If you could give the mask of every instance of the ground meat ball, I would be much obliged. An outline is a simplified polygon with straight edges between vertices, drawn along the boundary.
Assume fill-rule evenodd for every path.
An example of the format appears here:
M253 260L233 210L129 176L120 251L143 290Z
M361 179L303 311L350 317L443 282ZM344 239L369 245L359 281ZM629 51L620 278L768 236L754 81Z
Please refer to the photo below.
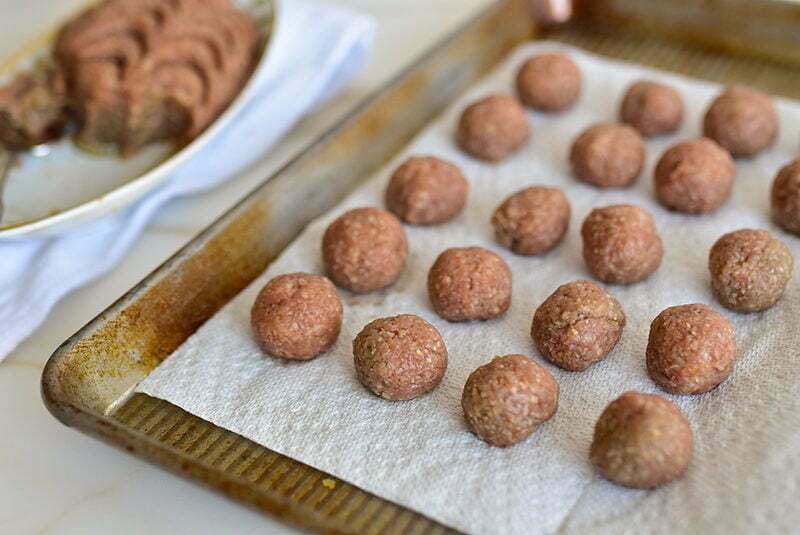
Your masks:
M742 229L722 236L712 247L709 256L709 267L714 294L722 305L737 312L757 312L771 307L780 299L792 275L793 267L793 257L788 247L765 230Z
M553 112L565 110L573 105L580 95L581 85L581 73L579 67L568 55L561 53L550 53L535 56L526 60L518 72L516 80L517 92L521 101L526 105L544 111Z
M558 408L559 385L547 369L524 355L513 354L495 358L489 363L479 367L470 374L463 391L462 406L467 426L479 438L494 446L507 446L520 442L532 434L536 427L553 416Z
M531 130L524 109L514 97L504 94L493 94L472 104L463 111L457 128L456 139L461 148L476 158L493 162L498 162L517 150L531 137Z
M774 180L771 193L771 199L773 218L784 230L800 235L800 160L796 160L781 169Z
M602 188L621 187L631 184L639 175L644 164L645 148L641 137L635 129L627 125L611 123L593 125L580 134L572 144L570 155L570 160L574 173L579 179Z
M625 314L619 302L610 294L599 286L589 281L579 280L561 286L538 307L534 315L530 334L538 351L550 362L566 370L573 371L582 371L594 363L604 359L615 346L619 340L626 322Z
M433 157L414 157L405 161L393 174L386 190L385 199L387 208L402 220L412 224L429 225L445 222L459 213L466 203L469 185L459 168L452 163Z
M631 284L645 279L659 267L663 256L663 248L661 239L657 232L651 215L643 209L633 205L621 204L595 209L585 218L581 231L583 242L583 255L588 269L595 277L604 282L614 284Z
M355 209L347 212L331 223L324 233L322 245L323 260L328 274L337 285L357 293L368 293L385 287L395 282L399 277L404 267L408 252L408 242L402 225L392 213L376 208L368 207Z
M366 325L353 341L353 349L355 369L359 381L375 394L389 400L408 400L430 391L440 383L447 367L448 354L443 339L435 327L418 316L405 314L397 316L377 319Z
M671 86L647 80L641 80L632 84L626 92L620 107L620 120L634 127L644 136L652 136L674 132L681 124L683 117L683 102L680 94Z
M494 212L492 219L496 237L499 243L520 255L535 255L550 250L561 242L568 228L571 210L566 196L558 188L534 186L524 189L507 198Z
M704 135L714 140L736 157L754 155L773 143L776 138L778 129L778 117L771 98L766 94L746 86L734 86L727 89L715 99L705 114L703 125Z
M257 340L266 352L274 356L297 360L305 360L313 358L331 347L339 335L343 313L343 307L333 284L326 277L303 273L292 273L278 276L270 280L259 293L251 310L251 326Z
M18 74L6 86L0 87L0 142L12 148L28 148L60 137L68 121L66 86L63 73L46 60L44 64Z
M668 392L674 394L697 394L709 391L728 378L733 370L736 356L736 339L732 324L721 314L702 304L688 304L668 308L660 313L651 324L646 356L647 369L651 379Z
M439 255L428 273L428 291L430 300L437 313L446 320L453 322L492 318L505 312L510 307L512 288L512 277L511 270L503 259L488 250L479 247L449 248Z
M654 174L656 195L661 204L670 209L687 213L701 213L715 211L728 199L731 194L735 172L735 165L729 153L710 139L702 138L678 143L667 150L658 161Z
M628 391L608 405L597 421L590 450L590 460L603 477L623 486L644 489L652 488L676 479L684 473L692 457L693 451L693 434L688 420L674 403L660 396Z

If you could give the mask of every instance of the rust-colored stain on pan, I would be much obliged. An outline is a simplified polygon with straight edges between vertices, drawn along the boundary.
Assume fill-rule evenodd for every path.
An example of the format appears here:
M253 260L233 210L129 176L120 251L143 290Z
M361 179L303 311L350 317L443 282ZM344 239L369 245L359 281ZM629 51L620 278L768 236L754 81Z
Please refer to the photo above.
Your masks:
M566 42L596 53L724 83L746 82L783 96L800 97L799 70L800 9L786 2L730 0L710 0L693 4L696 24L675 26L689 0L603 0L579 4L577 20L565 27L535 34L528 0L499 0L372 97L342 123L319 139L148 277L59 348L49 360L42 377L42 393L49 410L64 423L219 490L228 495L304 527L323 533L445 533L451 531L431 520L215 426L164 401L139 394L129 396L135 385L263 270L310 221L327 210L401 150L415 134L455 98L525 40L541 36ZM743 15L753 27L774 27L766 34L740 30ZM709 32L699 32L697 24L715 24Z

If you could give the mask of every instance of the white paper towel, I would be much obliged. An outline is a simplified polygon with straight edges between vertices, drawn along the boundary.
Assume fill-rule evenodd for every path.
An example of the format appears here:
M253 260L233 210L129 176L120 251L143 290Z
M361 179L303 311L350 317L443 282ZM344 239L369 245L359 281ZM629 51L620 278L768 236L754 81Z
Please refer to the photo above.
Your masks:
M571 49L585 76L583 97L575 108L557 116L530 112L534 138L523 150L497 166L479 162L460 152L451 141L458 114L466 103L491 91L510 91L517 66L530 54L565 48L554 42L526 44L416 139L406 152L333 211L312 224L263 275L207 323L139 386L140 391L168 400L205 419L460 530L475 533L582 533L589 529L607 532L749 532L769 528L798 529L800 516L800 382L795 379L800 353L800 276L792 280L782 302L762 314L738 315L722 310L735 324L739 348L737 368L729 380L709 394L673 398L690 418L696 439L696 453L685 478L651 492L620 488L598 477L586 459L595 421L607 403L628 389L662 393L645 374L644 355L650 322L664 307L700 301L720 309L709 291L707 252L719 235L742 227L769 228L790 247L800 261L800 240L777 229L769 220L768 191L777 168L796 156L800 103L778 101L782 130L778 144L753 160L738 160L734 196L714 215L688 216L665 211L653 199L651 171L659 155L678 139L697 137L702 113L720 87L599 58ZM653 213L665 245L664 263L652 277L637 285L609 287L624 307L628 321L620 343L606 360L581 373L569 373L548 365L561 385L560 407L555 417L522 443L506 449L490 447L471 435L462 421L460 394L469 372L498 354L523 353L540 360L528 336L533 310L560 284L589 276L582 261L579 227L591 208L621 202L637 203ZM425 153L444 157L461 166L471 185L468 207L457 219L437 227L407 227L411 253L401 280L387 290L364 296L339 291L345 304L344 326L333 350L311 362L293 363L263 356L250 334L249 309L258 290L274 275L295 271L322 272L319 241L327 224L348 208L382 204L382 194L392 169L409 155ZM589 123L615 120L618 100L629 83L643 76L671 83L682 92L687 109L684 125L677 135L647 141L648 163L638 183L628 190L598 190L571 177L567 156L572 139ZM451 356L444 381L434 392L410 402L388 402L367 392L353 376L351 341L364 325L377 317L414 312L434 323L442 333ZM506 316L485 322L450 324L438 318L427 301L426 272L438 254L449 246L481 245L502 255L514 272L513 303ZM562 187L572 203L573 217L567 238L556 250L539 257L518 257L496 245L489 220L494 207L506 196L531 183Z

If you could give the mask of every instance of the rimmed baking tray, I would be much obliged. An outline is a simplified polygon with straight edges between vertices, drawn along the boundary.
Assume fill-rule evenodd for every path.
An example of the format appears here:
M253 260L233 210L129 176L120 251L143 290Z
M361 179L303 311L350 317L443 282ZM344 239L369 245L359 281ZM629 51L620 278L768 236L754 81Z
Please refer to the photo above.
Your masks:
M328 533L422 533L450 531L446 527L211 424L164 401L140 394L130 395L135 386L212 315L255 278L310 221L336 204L344 195L393 157L422 127L444 109L448 103L524 41L545 36L601 54L722 83L746 82L782 96L800 98L800 5L780 1L749 4L740 0L708 0L699 5L687 0L604 0L577 5L576 18L569 26L548 29L535 27L527 0L499 0L371 98L341 124L324 135L137 286L61 346L48 361L41 383L45 404L60 421L306 528Z

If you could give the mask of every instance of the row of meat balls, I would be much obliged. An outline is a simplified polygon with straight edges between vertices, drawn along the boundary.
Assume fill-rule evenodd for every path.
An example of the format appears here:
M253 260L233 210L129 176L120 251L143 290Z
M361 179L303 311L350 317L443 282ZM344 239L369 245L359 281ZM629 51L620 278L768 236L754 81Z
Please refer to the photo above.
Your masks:
M375 291L392 283L399 277L405 265L408 243L401 221L419 225L431 225L449 220L462 210L466 202L468 188L466 180L456 165L434 157L413 157L402 164L391 177L386 192L386 204L391 212L371 207L355 209L342 215L329 226L323 238L323 255L328 274L338 286L360 293ZM793 259L787 246L766 230L743 229L722 236L712 247L709 256L710 283L721 305L738 312L756 312L771 307L780 299L792 275ZM620 204L593 209L582 223L583 256L588 270L600 281L612 284L632 284L645 279L658 269L663 259L663 245L651 215L640 206ZM428 292L433 307L444 320L457 321L491 318L505 311L511 303L511 270L498 255L479 247L448 248L436 260L428 273ZM532 186L516 192L501 203L490 217L497 241L518 255L537 255L555 248L563 239L569 227L571 212L569 200L562 191L554 187Z
M778 129L778 117L770 96L743 85L725 89L711 104L703 117L703 138L682 141L667 149L657 163L654 173L656 198L668 209L686 213L706 213L718 209L731 195L735 171L734 157L750 157L760 152L776 141ZM455 140L469 154L483 160L498 162L519 149L531 136L531 127L522 105L547 112L559 112L570 108L580 97L582 78L578 65L566 54L539 54L524 62L516 77L517 98L508 94L492 94L468 106L460 116ZM619 107L619 122L594 124L579 134L571 146L569 157L575 175L584 182L603 188L623 187L631 185L641 173L645 158L645 146L642 138L675 132L683 121L684 112L681 94L669 85L640 79L627 89ZM800 235L800 159L787 165L778 172L773 183L771 198L774 220L787 231Z
M685 472L692 455L692 432L688 421L675 404L662 397L629 391L610 404L599 417L590 451L590 460L602 475L620 484L637 488L650 488L672 480ZM553 417L558 409L559 385L549 370L526 355L514 354L497 357L473 371L464 385L461 402L466 425L476 436L494 446L508 446L526 439L541 424ZM417 315L404 314L376 319L365 326L352 342L355 372L359 381L375 394L389 400L408 400L429 392L441 383L448 364L448 349L438 329ZM664 310L653 322L647 349L647 368L652 378L666 390L675 393L694 393L708 390L726 378L733 368L736 349L734 332L726 318L703 305L685 305ZM252 309L252 328L262 347L273 356L307 360L329 349L339 336L344 309L332 282L324 276L300 273L275 276L260 292ZM603 358L617 344L625 324L625 315L619 303L602 288L588 281L576 281L559 287L535 312L531 332L536 347L550 361L568 370L580 370Z

